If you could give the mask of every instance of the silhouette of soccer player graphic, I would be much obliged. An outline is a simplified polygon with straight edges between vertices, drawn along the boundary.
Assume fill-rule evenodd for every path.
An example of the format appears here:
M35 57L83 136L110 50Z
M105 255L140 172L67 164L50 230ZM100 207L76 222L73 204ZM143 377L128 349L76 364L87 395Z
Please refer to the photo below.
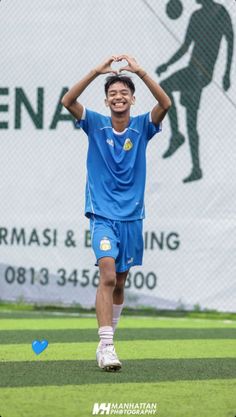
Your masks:
M160 84L172 100L172 106L169 111L171 131L171 137L169 147L162 157L165 158L170 157L186 141L179 129L175 101L172 93L179 90L181 94L181 104L186 107L187 126L187 130L190 147L192 166L192 172L182 181L185 183L201 179L203 175L200 164L199 151L199 137L197 129L197 119L202 90L212 81L215 64L218 56L222 38L225 36L227 43L227 61L225 71L223 78L223 88L226 92L230 87L230 75L233 52L233 29L230 17L225 7L212 0L195 0L203 6L194 12L191 16L183 44L166 64L162 64L156 69L156 73L160 76L172 64L179 60L188 50L193 42L193 48L188 65L184 68L177 71L160 83ZM177 1L180 6L180 0L170 0L167 11L170 18L178 18L181 11L180 7L178 16L173 12L171 16L171 7Z

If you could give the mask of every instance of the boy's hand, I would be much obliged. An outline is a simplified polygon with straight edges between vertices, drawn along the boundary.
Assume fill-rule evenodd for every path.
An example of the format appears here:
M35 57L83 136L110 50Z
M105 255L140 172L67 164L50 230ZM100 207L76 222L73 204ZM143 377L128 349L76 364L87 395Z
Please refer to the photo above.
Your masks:
M142 71L143 71L142 69L137 62L134 57L128 56L130 55L118 55L120 56L116 57L116 61L120 61L124 60L127 61L128 64L125 66L121 68L120 67L120 72L125 71L129 71L137 74Z
M97 74L104 74L109 73L118 74L118 71L113 69L111 65L112 65L112 63L117 61L117 56L112 56L106 59L106 60L96 67L94 68Z

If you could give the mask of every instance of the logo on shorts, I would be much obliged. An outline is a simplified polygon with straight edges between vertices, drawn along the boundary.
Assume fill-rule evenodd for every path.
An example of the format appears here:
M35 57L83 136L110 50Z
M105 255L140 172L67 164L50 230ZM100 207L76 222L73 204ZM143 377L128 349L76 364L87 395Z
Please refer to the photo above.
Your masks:
M100 242L100 250L107 251L111 249L111 245L110 240L106 237L104 237Z
M124 146L123 144L123 149L126 151L128 151L132 149L133 145L132 141L130 140L132 139L127 138L125 141Z

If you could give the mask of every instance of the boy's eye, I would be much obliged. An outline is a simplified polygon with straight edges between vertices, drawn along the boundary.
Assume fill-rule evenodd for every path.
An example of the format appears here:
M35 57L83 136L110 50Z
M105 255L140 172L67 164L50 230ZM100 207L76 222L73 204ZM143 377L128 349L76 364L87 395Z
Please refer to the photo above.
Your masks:
M121 94L123 96L127 96L129 94L128 91L119 91L121 92L116 93L118 92L111 92L107 95L110 97L113 97L117 95L115 94Z

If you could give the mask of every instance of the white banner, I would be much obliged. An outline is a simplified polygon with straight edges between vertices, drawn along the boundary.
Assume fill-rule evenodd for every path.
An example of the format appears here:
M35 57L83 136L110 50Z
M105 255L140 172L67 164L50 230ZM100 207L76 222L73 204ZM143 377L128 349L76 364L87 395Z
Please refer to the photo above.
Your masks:
M20 2L0 2L1 58L0 103L0 177L0 300L22 300L39 303L76 304L85 307L93 307L99 277L90 243L88 220L84 216L84 191L86 175L87 138L81 130L74 128L72 117L60 104L60 98L66 88L71 86L97 64L110 54L131 53L155 80L165 82L173 74L179 76L179 70L191 67L191 61L196 53L192 46L202 47L199 58L203 60L204 48L201 38L194 38L197 27L192 19L194 12L209 13L195 2L185 5L181 16L171 14L166 1L150 1L124 0L121 7L118 1L97 0L63 1L59 0L35 2L24 0ZM194 79L186 73L184 92L175 84L171 87L176 106L178 128L186 140L171 157L161 158L168 148L173 128L168 117L164 120L162 133L153 138L147 149L146 218L144 222L144 266L131 269L127 283L126 304L130 306L151 306L162 309L194 308L236 311L236 266L235 262L236 234L235 197L236 193L235 88L235 59L230 69L231 85L226 89L222 80L226 70L228 53L232 40L229 29L224 29L224 24L219 20L217 39L213 26L209 29L208 41L216 55L214 63L207 59L209 81L201 90L199 110L194 114L183 99L192 100L197 91ZM100 76L90 85L80 98L84 106L106 114L103 88L105 77ZM133 114L149 111L156 102L141 80L133 74L136 90L136 103ZM191 21L192 45L186 53L159 77L155 71L162 64L168 62L183 43ZM193 134L195 122L199 141L199 156L203 177L192 181L183 182L189 175L196 160L190 156L195 144ZM221 1L229 27L236 25L236 5L229 1Z

